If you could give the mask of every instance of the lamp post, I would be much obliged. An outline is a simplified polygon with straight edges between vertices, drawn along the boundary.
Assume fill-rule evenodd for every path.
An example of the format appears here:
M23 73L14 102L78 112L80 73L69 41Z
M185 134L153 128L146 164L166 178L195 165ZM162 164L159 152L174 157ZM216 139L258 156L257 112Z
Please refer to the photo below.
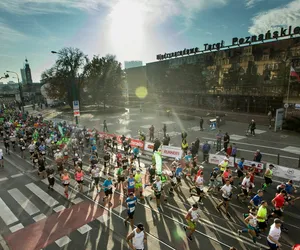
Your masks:
M74 81L72 81L72 97L73 101L78 101L76 97L78 96L74 93L76 92L75 88L75 79L73 79ZM75 116L75 121L77 126L79 124L78 117L79 116ZM56 54L63 55L59 52L55 51L51 51L52 54ZM70 68L72 68L71 66ZM72 75L73 77L73 74Z
M13 71L6 70L7 73L12 73L16 75L18 83L20 95L22 109L24 112L24 100L22 87L19 78L20 80L18 73Z

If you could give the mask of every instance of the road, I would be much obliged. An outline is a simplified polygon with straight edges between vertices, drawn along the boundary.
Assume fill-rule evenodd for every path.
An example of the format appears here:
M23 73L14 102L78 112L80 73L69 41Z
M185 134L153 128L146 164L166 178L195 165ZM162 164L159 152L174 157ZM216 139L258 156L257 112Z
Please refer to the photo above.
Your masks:
M84 181L84 193L78 193L75 181L71 182L71 193L69 199L65 198L57 175L56 178L55 191L47 191L47 181L40 179L30 163L28 154L26 160L21 159L19 152L12 152L11 155L5 155L5 168L0 170L0 233L11 250L60 249L80 250L109 249L128 249L125 238L130 229L124 226L123 219L127 217L122 194L115 190L112 208L104 207L100 197L95 198L96 193L89 189L90 179L87 174ZM220 198L219 194L208 196L204 201L204 206L200 206L200 212L201 216L192 242L188 242L182 227L186 223L184 217L187 211L196 200L194 197L190 198L189 193L190 182L185 180L178 193L174 197L168 197L168 202L162 204L162 212L158 212L154 201L147 199L138 203L134 223L143 222L145 226L148 237L147 249L229 249L230 246L234 246L238 249L265 249L266 239L265 233L255 246L247 234L238 237L237 230L243 227L242 213L247 212L247 204L241 203L235 198L232 199L230 210L230 219L223 213L218 212L215 207ZM146 132L148 125L153 124L157 127L161 126L161 122L168 122L169 131L179 132L182 128L188 130L188 138L191 140L200 134L200 138L210 138L214 136L211 132L205 132L193 131L191 122L183 121L172 123L175 119L164 117L150 119L151 115L139 118L139 113L128 115L111 117L84 117L80 119L81 124L91 127L102 128L102 119L106 119L110 130L116 130L127 135L136 136L138 130L142 125ZM292 244L299 242L300 226L300 218L299 213L300 203L286 208L284 221L290 233L282 235L283 250L288 250ZM246 138L237 141L249 144L257 141L261 145L281 148L287 140L281 141L274 145L272 141L276 136L287 135L284 133L271 135L271 131L267 131L254 138ZM273 198L276 182L264 195L264 199L269 201ZM213 165L204 164L204 175L206 183ZM142 156L142 171L144 164L150 164L150 157ZM256 177L256 190L260 187L263 179ZM84 169L88 170L88 156L84 156ZM171 141L176 145L180 140L180 136L174 136ZM146 196L151 195L151 189L146 188L144 192ZM296 145L298 138L288 134ZM223 128L231 134L230 124ZM244 147L250 151L252 144ZM48 163L53 164L52 160L48 158ZM235 133L240 135L236 127ZM285 152L283 156L290 156ZM4 243L0 237L0 244ZM75 173L71 168L70 173ZM266 142L269 136L270 142ZM176 124L180 124L177 129Z

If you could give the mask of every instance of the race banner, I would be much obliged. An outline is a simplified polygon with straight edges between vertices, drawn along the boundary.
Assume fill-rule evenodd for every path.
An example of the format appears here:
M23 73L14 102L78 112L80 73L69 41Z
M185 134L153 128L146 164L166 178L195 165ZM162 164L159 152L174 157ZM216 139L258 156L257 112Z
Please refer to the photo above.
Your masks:
M212 164L218 165L223 161L225 157L224 155L210 154L209 155L209 163ZM234 159L233 157L229 157L229 162L228 166L230 167L234 167ZM236 162L237 162L241 159L237 159L236 157Z
M179 147L166 146L162 146L162 155L166 157L173 158L181 158L182 156L182 149Z

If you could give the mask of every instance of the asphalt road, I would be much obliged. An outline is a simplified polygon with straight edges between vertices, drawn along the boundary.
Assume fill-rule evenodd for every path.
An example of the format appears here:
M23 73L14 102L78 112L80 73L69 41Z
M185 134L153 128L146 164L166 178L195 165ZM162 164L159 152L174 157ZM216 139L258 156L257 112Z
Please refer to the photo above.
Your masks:
M9 156L5 156L5 168L0 171L7 179L0 181L0 196L2 200L0 207L0 233L13 247L22 244L24 250L43 249L51 250L60 249L80 250L85 249L128 249L124 238L130 230L124 226L123 219L127 216L122 203L123 197L117 190L114 195L112 208L104 208L101 200L98 196L94 202L95 192L89 190L88 186L90 179L86 176L85 181L84 193L77 193L75 181L71 183L71 192L68 201L64 196L58 178L53 192L47 190L46 180L40 180L28 159L21 159L18 152L14 152ZM138 203L135 215L135 223L143 222L149 235L147 249L227 249L232 245L239 249L264 249L266 241L264 234L255 246L247 233L239 237L236 230L243 228L242 213L247 212L247 204L244 204L233 198L230 210L230 219L223 213L219 213L215 206L221 195L209 196L204 200L204 206L199 206L201 215L193 241L188 242L182 227L185 223L184 217L186 212L196 200L189 197L189 181L184 181L182 186L174 198L168 196L168 202L162 205L162 212L158 212L154 201L146 200ZM282 235L283 250L287 249L298 240L300 232L300 218L299 214L300 202L294 206L286 207L284 221L290 233ZM275 190L275 184L265 194L265 199L269 201L273 198ZM212 165L204 164L204 176L207 181ZM45 221L39 231L25 230ZM66 209L61 211L58 217L55 217L55 209L61 206ZM87 202L90 207L87 214L81 212ZM91 214L102 215L87 222L87 218ZM150 159L143 155L142 161L145 165L150 163ZM13 226L24 227L12 235ZM262 180L256 176L256 189L261 185ZM151 195L151 190L147 188L144 193L147 196ZM41 240L45 235L37 237L41 234L47 234L47 242ZM47 196L40 194L34 190L43 190ZM82 222L80 226L74 227L73 222ZM84 156L85 168L86 170L88 156ZM55 223L50 229L48 224ZM55 225L61 225L60 231ZM26 237L26 241L21 241L22 237ZM12 177L18 173L19 177ZM47 163L52 163L50 158ZM36 238L40 239L37 243Z

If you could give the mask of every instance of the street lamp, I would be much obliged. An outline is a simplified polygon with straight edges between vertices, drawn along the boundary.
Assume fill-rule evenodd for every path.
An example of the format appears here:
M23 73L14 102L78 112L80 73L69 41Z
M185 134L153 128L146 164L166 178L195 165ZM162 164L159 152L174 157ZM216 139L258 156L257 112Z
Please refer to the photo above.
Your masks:
M73 101L77 101L79 100L76 100L75 91L75 78L74 81L72 83L72 89ZM51 51L52 54L57 54L62 55L62 53L55 51ZM78 116L75 116L75 121L77 126L79 122L78 120ZM70 68L72 68L71 66Z
M17 77L18 84L19 88L21 103L22 108L24 112L24 101L22 87L20 82L18 73L13 71L6 70L7 73L12 73L16 75Z

